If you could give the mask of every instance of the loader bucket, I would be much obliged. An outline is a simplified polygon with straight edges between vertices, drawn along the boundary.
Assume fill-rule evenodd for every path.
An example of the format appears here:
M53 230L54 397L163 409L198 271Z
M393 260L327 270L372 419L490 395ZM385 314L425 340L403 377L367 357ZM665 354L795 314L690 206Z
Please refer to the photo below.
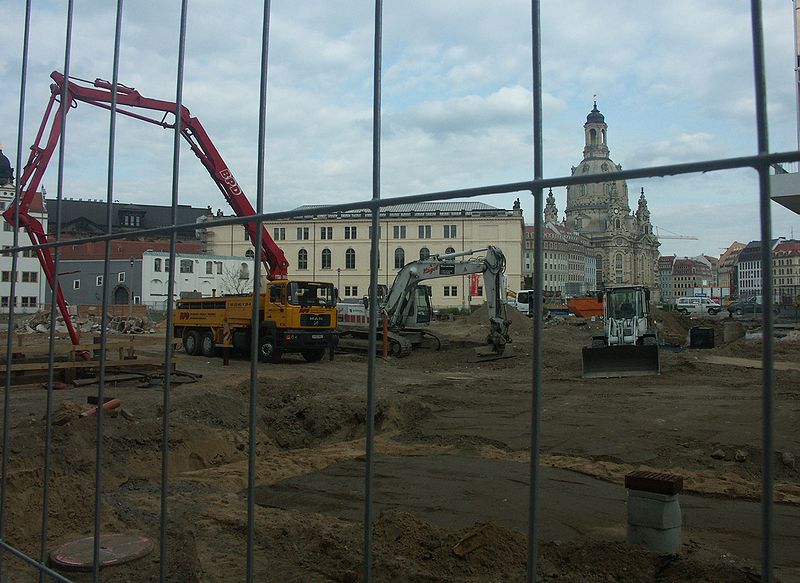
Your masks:
M660 365L658 349L658 345L647 345L641 346L629 345L621 346L606 346L594 348L584 347L582 352L583 360L583 378L604 378L654 375L660 374Z

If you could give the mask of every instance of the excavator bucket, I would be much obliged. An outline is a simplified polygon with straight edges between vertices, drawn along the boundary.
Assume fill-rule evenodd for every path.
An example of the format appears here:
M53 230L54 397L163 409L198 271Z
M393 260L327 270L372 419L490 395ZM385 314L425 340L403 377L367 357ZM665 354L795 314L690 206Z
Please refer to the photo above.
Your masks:
M656 375L660 375L660 365L658 345L624 345L622 346L585 347L582 354L583 360L583 378L605 378Z

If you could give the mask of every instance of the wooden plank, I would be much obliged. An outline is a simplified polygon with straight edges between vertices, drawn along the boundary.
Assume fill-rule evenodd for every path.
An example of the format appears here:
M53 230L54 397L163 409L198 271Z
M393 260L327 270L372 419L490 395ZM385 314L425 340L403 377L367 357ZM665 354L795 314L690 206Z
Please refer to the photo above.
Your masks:
M157 365L164 366L164 358L138 358L140 359L119 361L118 360L106 361L105 368L113 368L128 367L135 368L139 366L150 366ZM100 367L100 361L88 361L66 362L55 362L52 369L96 368ZM48 363L24 363L16 364L12 363L11 372L22 371L40 371L49 369ZM0 373L6 372L6 365L0 365ZM175 366L174 359L170 365Z
M698 361L710 364L759 369L763 368L761 359L749 359L737 357L729 357L713 355L699 355ZM773 368L776 370L800 370L800 363L795 362L777 361L773 361Z
M127 341L111 341L106 343L106 348L110 350L124 348L130 349L145 348L163 348L165 343L162 338L159 342L139 343L131 343ZM89 351L101 348L101 344L96 343L90 344L81 344L75 345L69 344L55 345L55 354L67 354L75 350L82 351ZM26 355L49 354L48 348L39 346L32 346L28 347L21 347ZM181 345L181 340L175 340L171 343L175 346Z

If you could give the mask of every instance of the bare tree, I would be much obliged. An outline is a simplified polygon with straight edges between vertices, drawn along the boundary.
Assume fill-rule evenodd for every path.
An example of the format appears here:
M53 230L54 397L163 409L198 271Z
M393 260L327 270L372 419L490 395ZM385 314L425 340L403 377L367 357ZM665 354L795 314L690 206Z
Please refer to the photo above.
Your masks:
M233 294L241 294L246 293L252 290L252 281L248 264L242 263L238 269L230 266L225 266L221 279L222 293L230 295Z

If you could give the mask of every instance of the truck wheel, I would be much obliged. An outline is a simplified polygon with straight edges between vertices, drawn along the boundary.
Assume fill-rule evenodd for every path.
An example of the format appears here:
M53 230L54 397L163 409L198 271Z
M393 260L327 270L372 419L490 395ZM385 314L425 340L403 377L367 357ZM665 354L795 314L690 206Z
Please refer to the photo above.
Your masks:
M186 335L184 342L184 348L187 354L193 356L198 354L200 349L200 335L198 331L194 330L190 330Z
M213 357L216 352L216 345L214 341L213 336L211 332L206 332L202 337L200 346L200 350L203 356L208 357Z
M280 361L282 355L280 348L278 348L273 338L269 337L262 339L259 346L259 358L261 362L276 363Z
M316 362L321 360L324 357L325 351L324 347L319 349L307 349L301 350L301 354L306 361L311 362Z

